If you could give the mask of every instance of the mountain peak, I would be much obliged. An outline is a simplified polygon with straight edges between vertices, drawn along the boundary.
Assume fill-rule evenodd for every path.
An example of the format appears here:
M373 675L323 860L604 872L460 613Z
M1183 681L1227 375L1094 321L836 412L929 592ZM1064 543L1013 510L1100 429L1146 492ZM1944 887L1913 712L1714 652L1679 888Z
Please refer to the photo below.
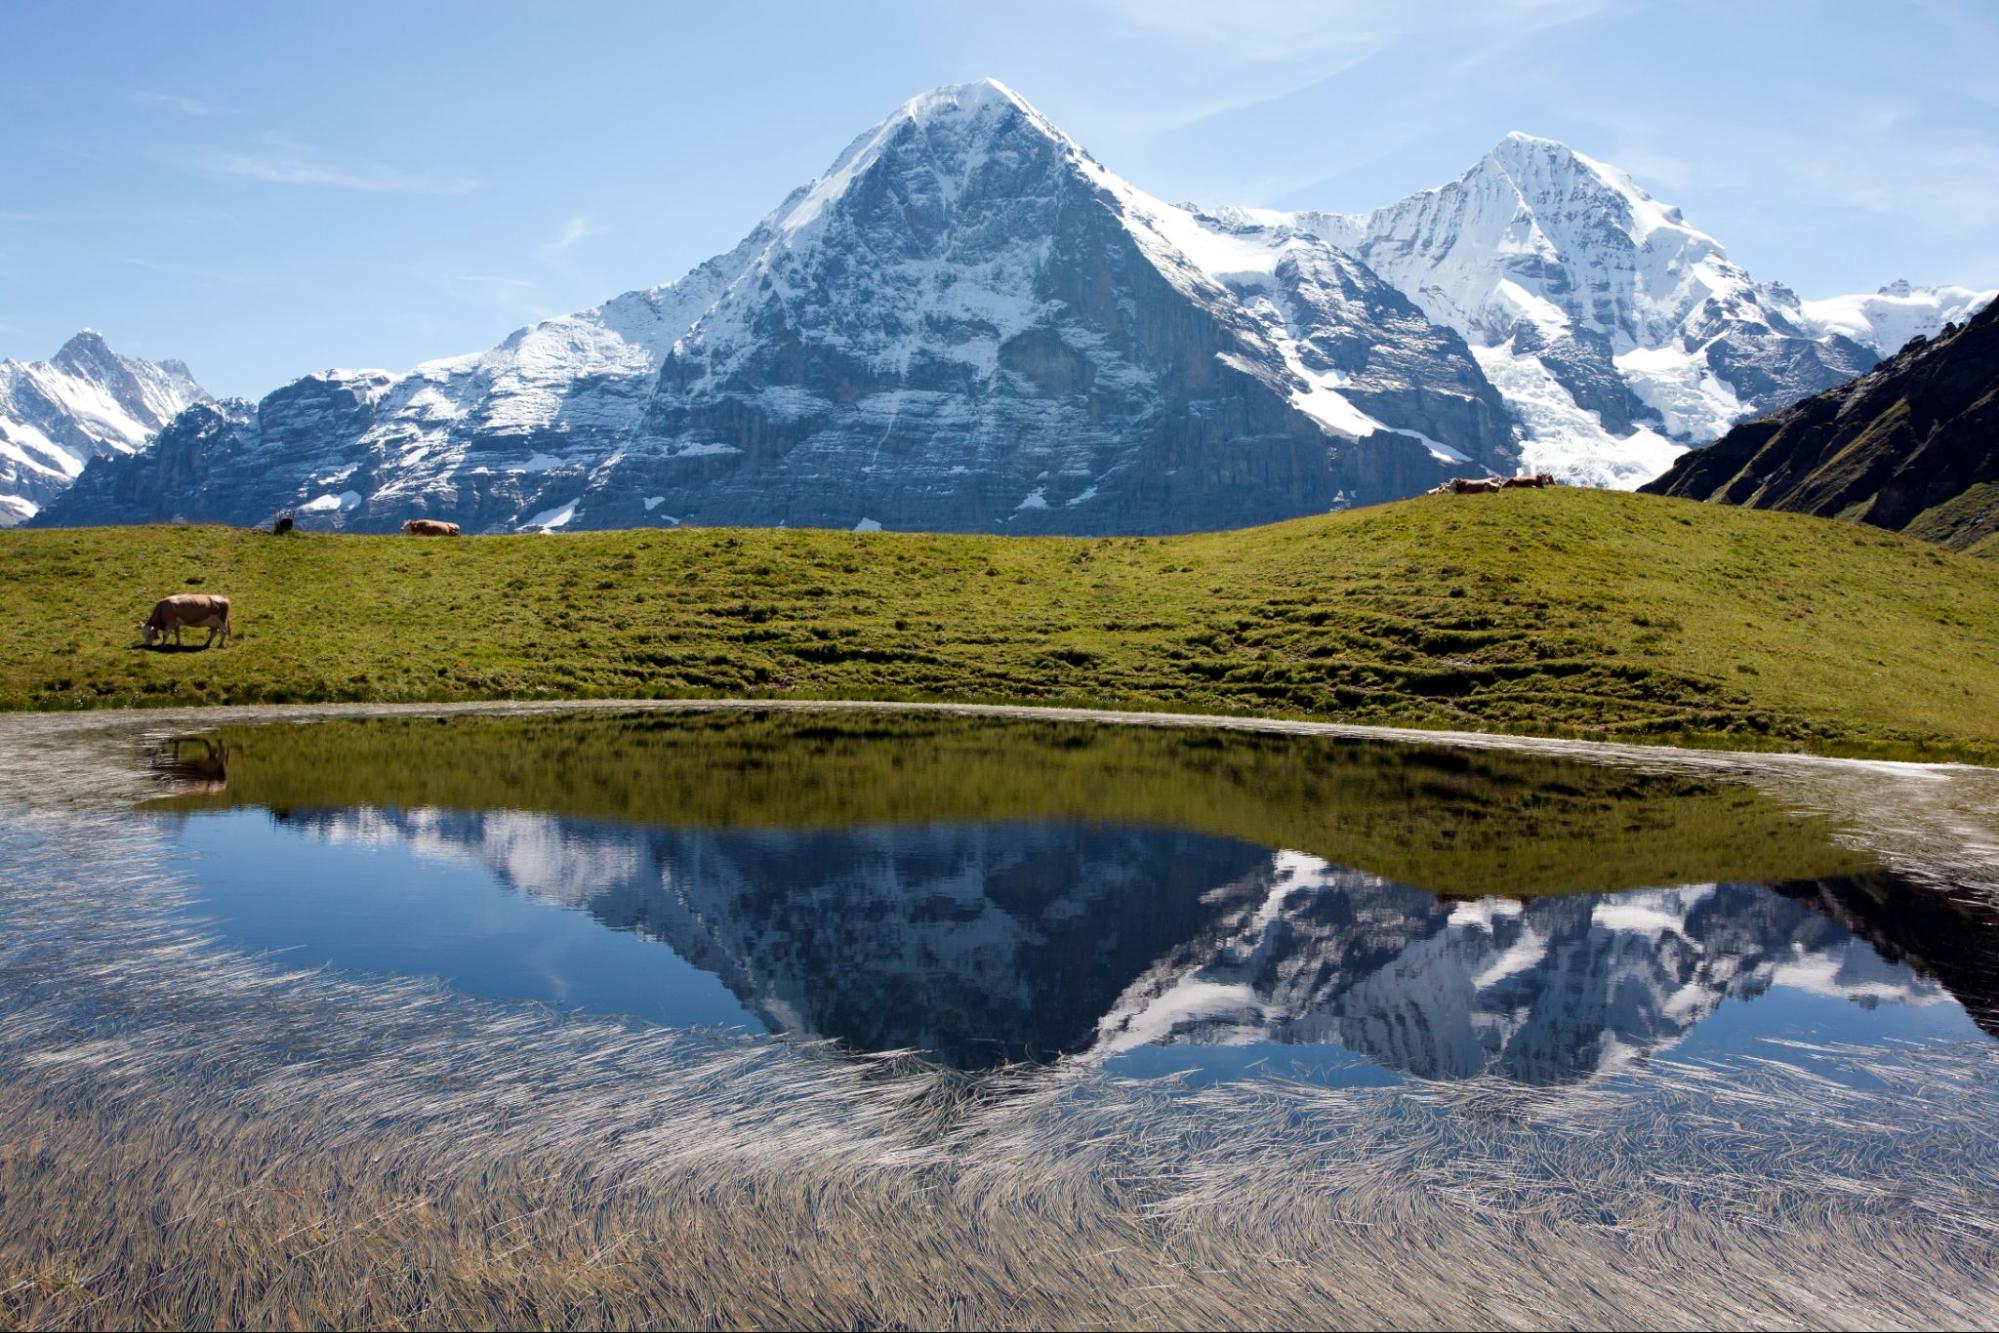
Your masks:
M85 327L63 344L52 358L53 363L66 369L75 370L115 363L116 357L101 334L93 329Z
M1517 130L1513 130L1504 135L1487 156L1497 155L1523 148L1542 148L1570 152L1566 144L1558 140Z
M769 221L782 232L795 233L820 217L828 205L842 195L888 153L912 162L933 160L940 154L955 161L958 169L983 157L983 148L1002 136L1025 131L1064 152L1081 156L1080 148L1026 100L996 79L986 78L969 83L939 87L913 97L851 143L824 174L794 195ZM911 134L921 136L919 148L908 152Z
M0 362L0 462L0 529L37 516L40 508L63 492L91 459L128 455L145 448L155 432L178 412L207 396L182 363L157 363L116 355L98 331L86 327L67 340L49 360L29 363Z
M935 88L912 98L862 140L884 141L893 129L906 121L928 129L946 121L997 129L1023 122L1048 140L1066 148L1073 146L1073 141L1024 97L996 78L986 77L972 82Z
M1021 96L996 78L987 77L962 84L941 86L917 95L904 104L903 113L913 118L924 119L940 113L972 111L995 106L1007 106L1032 114L1039 115Z

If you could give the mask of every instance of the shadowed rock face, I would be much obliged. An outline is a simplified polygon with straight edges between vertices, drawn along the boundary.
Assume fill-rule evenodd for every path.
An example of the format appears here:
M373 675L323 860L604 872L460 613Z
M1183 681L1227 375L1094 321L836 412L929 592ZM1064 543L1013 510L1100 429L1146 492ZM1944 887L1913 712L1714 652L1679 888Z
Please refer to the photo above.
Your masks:
M1451 471L1513 470L1513 422L1461 339L1327 242L1287 230L1240 226L1153 199L1111 174L1013 93L985 82L921 96L854 143L822 178L794 193L735 249L680 281L526 330L480 356L430 363L404 375L334 371L173 423L151 457L91 472L45 521L71 523L186 517L253 524L291 507L304 525L387 531L416 513L458 520L470 530L732 523L1093 534L1186 531L1250 524L1418 493Z
M1066 1055L1102 1060L1146 1044L1333 1043L1390 1070L1445 1080L1492 1074L1531 1084L1562 1084L1616 1071L1682 1039L1726 999L1751 1000L1780 985L1869 1005L1949 1003L1940 976L1987 1026L1996 1026L1986 974L1995 924L1939 907L1904 924L1880 903L1900 890L1884 876L1786 885L1721 884L1517 900L1443 898L1292 852L1166 829L1075 824L924 825L820 831L673 829L502 812L302 812L287 818L318 837L392 842L489 866L512 888L652 938L717 977L770 1030L839 1040L859 1050L921 1049L965 1069Z
M1872 373L1735 429L1711 445L1683 457L1672 470L1644 489L1661 494L1851 519L1966 548L1999 529L1999 304L1928 340L1919 338Z

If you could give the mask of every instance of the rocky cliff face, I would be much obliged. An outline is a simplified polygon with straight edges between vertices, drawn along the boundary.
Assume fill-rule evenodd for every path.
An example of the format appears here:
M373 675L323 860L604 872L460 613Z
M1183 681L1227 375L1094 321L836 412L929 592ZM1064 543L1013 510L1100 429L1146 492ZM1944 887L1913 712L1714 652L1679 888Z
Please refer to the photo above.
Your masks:
M0 361L0 527L23 522L64 491L92 459L124 457L144 447L155 431L185 408L208 397L180 361L155 363L116 355L97 332L86 329L65 343L50 360L33 362Z
M1154 199L1112 174L1013 93L988 81L918 97L853 144L822 177L792 195L736 248L678 282L523 331L485 355L426 364L405 375L332 371L178 426L154 457L85 477L47 522L99 522L171 516L254 523L287 506L309 523L382 530L422 512L485 530L736 523L1087 533L1182 531L1247 524L1411 494L1450 472L1514 469L1511 417L1461 339L1325 241L1284 229L1232 224Z
M1963 325L1946 325L1935 339L1918 338L1870 374L1736 428L1711 445L1688 454L1646 490L1685 498L1797 511L1873 524L1964 549L1999 534L1999 330L1999 306L1989 306Z

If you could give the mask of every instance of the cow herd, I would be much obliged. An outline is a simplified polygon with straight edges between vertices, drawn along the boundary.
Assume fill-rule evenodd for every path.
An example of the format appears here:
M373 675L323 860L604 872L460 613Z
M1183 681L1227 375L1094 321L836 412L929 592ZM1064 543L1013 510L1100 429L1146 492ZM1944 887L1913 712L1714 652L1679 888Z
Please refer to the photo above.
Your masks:
M140 624L145 646L164 645L170 634L176 647L183 647L182 630L206 628L210 632L201 647L226 646L231 630L231 603L228 597L210 594L174 594L159 600L148 618ZM461 533L460 524L430 519L410 519L401 528L405 535L458 537ZM275 519L270 530L274 536L289 535L295 528L295 519L292 511L282 511Z
M164 642L170 632L177 647L181 644L181 631L186 628L208 628L209 636L202 648L219 642L226 647L230 629L231 604L227 597L207 594L176 594L160 600L141 627L147 646ZM1427 493L1431 495L1491 493L1506 489L1547 487L1556 484L1553 475L1543 473L1509 477L1452 478ZM462 532L458 523L417 517L403 523L401 530L405 535L456 537ZM293 530L293 517L289 511L280 514L271 531L278 536Z
M1426 493L1430 495L1491 493L1506 489L1550 487L1556 484L1555 478L1548 472L1528 475L1506 477L1492 476L1472 478L1459 477L1450 479Z

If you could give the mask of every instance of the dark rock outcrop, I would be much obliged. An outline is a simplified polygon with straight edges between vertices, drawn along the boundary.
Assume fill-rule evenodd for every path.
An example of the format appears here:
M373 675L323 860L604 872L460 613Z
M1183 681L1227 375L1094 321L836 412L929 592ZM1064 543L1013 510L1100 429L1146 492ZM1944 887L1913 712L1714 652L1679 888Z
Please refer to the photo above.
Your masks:
M1918 338L1869 374L1734 429L1711 445L1691 452L1645 490L1663 495L1807 513L1862 522L1965 549L1999 532L1999 304L1930 339Z

